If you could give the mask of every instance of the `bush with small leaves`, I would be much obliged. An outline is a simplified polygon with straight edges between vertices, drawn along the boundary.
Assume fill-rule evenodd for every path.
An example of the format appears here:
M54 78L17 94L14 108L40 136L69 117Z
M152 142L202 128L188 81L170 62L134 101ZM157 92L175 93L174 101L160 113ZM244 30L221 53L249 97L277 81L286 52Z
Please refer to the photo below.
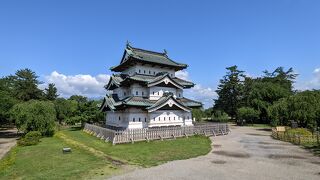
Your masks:
M31 131L29 132L28 132L25 136L18 140L18 145L21 146L29 146L38 144L40 142L40 138L42 137L40 132L38 131Z

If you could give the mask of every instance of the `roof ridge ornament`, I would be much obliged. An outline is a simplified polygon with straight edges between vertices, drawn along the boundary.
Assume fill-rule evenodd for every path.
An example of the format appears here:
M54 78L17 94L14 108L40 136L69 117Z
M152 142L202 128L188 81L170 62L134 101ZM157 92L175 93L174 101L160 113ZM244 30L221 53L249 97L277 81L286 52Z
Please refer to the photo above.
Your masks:
M132 48L131 44L132 43L127 40L126 42L126 46L129 50L130 49Z
M163 49L163 54L167 56L168 53L166 49Z

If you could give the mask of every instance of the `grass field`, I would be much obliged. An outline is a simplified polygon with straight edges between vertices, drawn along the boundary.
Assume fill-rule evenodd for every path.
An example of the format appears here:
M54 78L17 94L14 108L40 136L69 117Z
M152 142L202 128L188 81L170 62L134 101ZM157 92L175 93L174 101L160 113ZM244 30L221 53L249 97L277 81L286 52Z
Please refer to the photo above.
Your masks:
M113 146L109 143L106 143L77 129L70 129L59 131L54 137L42 138L40 143L34 146L20 147L14 147L6 157L0 161L0 179L86 179L94 177L106 177L123 172L123 166L119 166L118 161L126 164L146 167L158 165L172 160L185 159L207 154L211 149L211 142L208 137L199 136L184 138L179 138L175 140L156 141L146 142L141 142L133 144L122 144ZM62 147L72 147L72 153L62 154Z
M87 145L103 152L106 154L116 158L124 160L132 164L136 164L145 167L153 166L161 164L170 161L174 160L185 159L207 154L211 149L211 142L209 138L201 136L195 136L187 138L178 138L175 140L153 141L149 142L137 142L133 144L119 144L114 146L110 143L106 143L101 140L97 140L97 138L89 135L81 131L76 131L68 130L62 132L70 138L77 141Z

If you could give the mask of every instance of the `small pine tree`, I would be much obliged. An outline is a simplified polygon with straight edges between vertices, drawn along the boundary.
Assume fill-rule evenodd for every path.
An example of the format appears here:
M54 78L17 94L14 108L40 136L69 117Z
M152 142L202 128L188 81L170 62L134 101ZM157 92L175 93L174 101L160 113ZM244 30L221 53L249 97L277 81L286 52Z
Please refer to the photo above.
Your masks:
M52 101L56 99L59 95L57 93L57 87L56 89L55 84L51 83L49 85L48 83L48 88L45 88L45 95L46 99Z

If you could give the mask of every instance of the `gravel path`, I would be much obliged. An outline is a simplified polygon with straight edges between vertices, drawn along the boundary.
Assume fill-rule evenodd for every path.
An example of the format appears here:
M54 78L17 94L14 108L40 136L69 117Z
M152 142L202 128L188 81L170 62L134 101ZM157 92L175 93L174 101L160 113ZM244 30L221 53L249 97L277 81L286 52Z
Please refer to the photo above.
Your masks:
M173 179L208 179L227 180L231 179L244 180L257 180L270 179L293 180L320 180L320 158L314 156L310 153L297 146L292 145L288 143L275 140L270 137L270 131L266 131L266 129L245 127L232 127L232 132L226 136L212 137L213 145L213 151L204 156L186 160L173 161L159 166L145 169L139 169L129 173L113 177L110 179Z
M0 159L5 156L6 153L16 144L16 140L18 136L17 135L17 130L15 129L0 129Z

